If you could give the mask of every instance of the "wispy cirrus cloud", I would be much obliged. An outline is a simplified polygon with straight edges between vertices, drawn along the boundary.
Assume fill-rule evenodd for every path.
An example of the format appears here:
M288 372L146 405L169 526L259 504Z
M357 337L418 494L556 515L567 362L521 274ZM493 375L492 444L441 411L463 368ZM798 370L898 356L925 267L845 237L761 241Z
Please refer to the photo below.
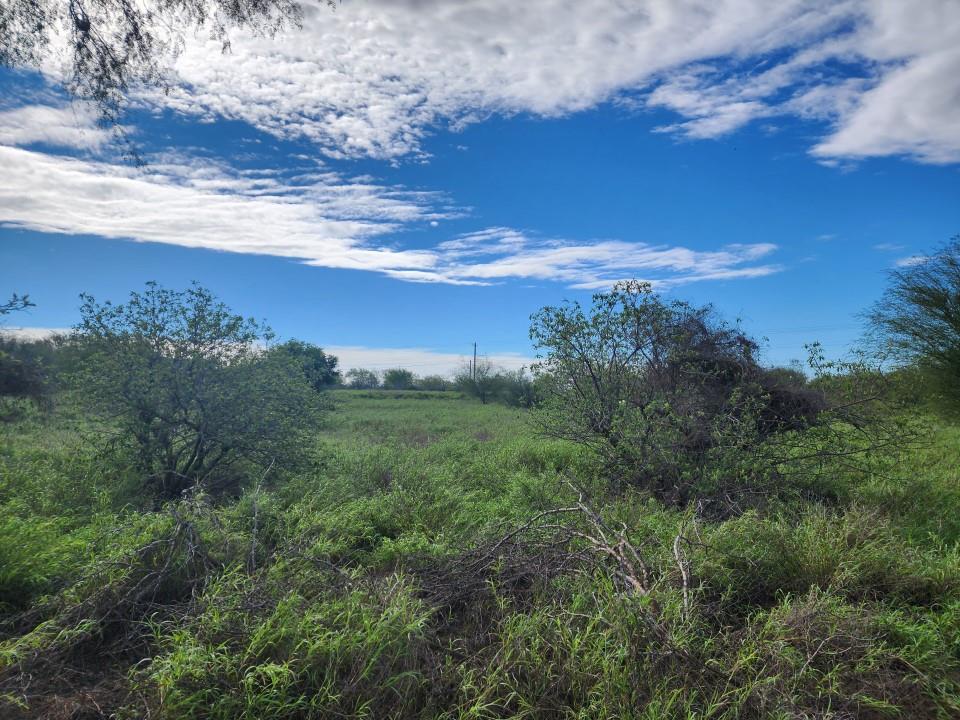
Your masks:
M146 170L106 160L83 159L0 144L0 164L7 170L0 178L0 225L49 233L94 235L112 239L162 243L185 247L290 258L313 266L379 272L401 281L469 285L489 285L517 279L559 282L578 289L609 286L623 277L642 277L665 286L702 280L756 277L778 271L778 266L759 262L775 250L772 244L732 245L713 252L614 240L579 241L544 239L513 229L495 227L461 235L432 247L404 247L396 241L406 231L462 215L443 194L385 185L367 177L351 177L313 165L298 169L239 170L224 162L173 153L154 155Z
M444 260L437 272L459 279L489 283L511 278L559 281L578 289L606 288L623 279L640 278L664 287L700 281L758 277L781 271L782 266L760 262L777 250L773 243L732 244L715 251L700 251L678 246L654 246L646 243L617 240L599 240L588 243L564 240L534 238L512 228L489 228L482 231L466 234L437 246Z
M380 271L399 269L428 269L436 263L433 253L393 247L383 237L409 226L450 215L441 195L379 185L364 179L350 179L333 172L308 171L278 175L272 171L238 171L226 165L198 158L173 156L153 158L147 172L123 164L74 158L0 145L0 163L6 171L0 179L0 224L49 233L82 234L232 252L288 257L328 267Z

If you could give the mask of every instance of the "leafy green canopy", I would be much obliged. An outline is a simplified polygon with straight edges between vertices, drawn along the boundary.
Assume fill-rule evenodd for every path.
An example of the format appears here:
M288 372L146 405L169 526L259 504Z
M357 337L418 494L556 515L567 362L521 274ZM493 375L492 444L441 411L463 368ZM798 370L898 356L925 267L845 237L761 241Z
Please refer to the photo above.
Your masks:
M544 397L535 417L546 434L580 443L595 450L615 487L628 483L646 488L665 501L682 505L711 487L713 495L729 496L732 487L767 481L771 463L761 462L759 451L768 438L783 431L798 430L815 423L825 406L821 396L803 387L784 384L784 375L769 374L756 363L757 345L736 328L716 319L710 307L697 308L680 301L667 302L653 292L649 284L634 281L617 285L612 291L595 294L589 312L576 303L544 308L533 316L530 337L545 358L533 368Z
M325 352L318 346L300 340L292 339L271 349L271 352L279 353L286 356L301 366L307 382L318 392L339 384L341 377L338 367L338 358Z
M50 343L41 341L31 342L20 342L13 338L0 335L0 398L20 398L29 400L39 406L49 406L53 382L50 370L52 363L53 347Z
M960 410L960 235L931 256L916 264L892 272L890 285L882 298L867 315L878 342L903 363L917 366L946 401L945 405L955 410Z
M321 400L307 383L300 365L284 353L263 352L272 335L267 327L233 313L207 290L197 285L181 292L166 289L150 282L143 292L133 292L125 304L98 303L92 296L84 295L75 340L86 356L75 375L82 396L107 426L113 428L120 444L131 448L148 485L161 497L174 497L198 483L217 488L242 480L250 469L294 465L306 446L304 440L321 410Z
M362 368L352 368L346 374L347 385L352 388L357 389L373 389L380 387L380 380L378 374L374 371Z
M40 343L20 343L14 337L0 336L0 398L26 398L38 404L46 404L49 399L49 384L46 369L33 351L39 347ZM0 317L35 306L28 295L19 295L14 292L8 301L0 303Z
M401 368L393 368L385 371L382 384L384 388L396 390L402 390L414 388L415 377L412 371Z
M536 390L531 376L522 368L511 371L497 366L487 359L480 359L474 363L465 363L454 375L453 386L462 392L477 398L484 404L491 401L517 407L532 407L536 400Z

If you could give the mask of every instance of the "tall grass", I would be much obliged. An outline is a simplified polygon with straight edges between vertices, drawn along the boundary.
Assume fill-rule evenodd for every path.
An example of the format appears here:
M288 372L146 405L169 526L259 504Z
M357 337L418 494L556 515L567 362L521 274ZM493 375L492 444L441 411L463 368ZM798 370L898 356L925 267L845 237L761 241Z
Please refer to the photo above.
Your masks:
M926 443L867 474L840 466L819 468L817 493L789 493L769 506L721 521L694 521L688 509L666 508L638 492L605 498L592 461L577 447L536 437L520 410L469 402L452 394L336 392L336 407L313 448L309 470L292 475L279 469L235 498L192 496L159 508L138 494L121 458L95 450L69 417L28 417L2 427L0 467L0 717L307 718L947 718L960 716L960 469L960 428L930 423ZM459 592L476 553L544 511L570 503L569 476L586 488L606 523L642 552L654 579L649 596L626 593L602 563L543 570L551 548L517 545L519 555L484 565L467 592ZM688 569L685 592L677 552ZM506 565L528 563L520 574Z

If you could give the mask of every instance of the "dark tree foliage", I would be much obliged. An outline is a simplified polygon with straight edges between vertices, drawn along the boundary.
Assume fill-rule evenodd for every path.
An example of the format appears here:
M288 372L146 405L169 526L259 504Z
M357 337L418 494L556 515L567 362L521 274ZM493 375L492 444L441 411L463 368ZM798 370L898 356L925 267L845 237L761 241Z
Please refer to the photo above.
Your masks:
M184 35L205 29L223 44L224 52L229 49L228 31L232 28L245 28L270 36L288 24L299 25L302 12L296 0L150 0L141 3L128 0L4 0L0 5L0 65L15 67L37 67L63 48L67 69L67 88L74 96L93 101L107 124L117 123L127 93L137 84L164 86L168 62L182 49Z
M24 343L13 338L0 335L0 397L26 399L39 406L45 406L49 403L51 384L49 380L48 365L36 350L37 343ZM8 301L0 304L0 317L35 306L28 295L13 293Z
M326 353L318 346L300 340L293 339L272 348L271 352L286 356L301 366L307 381L315 390L319 392L334 386L340 383L341 377L338 368L338 359L334 356Z
M960 410L960 236L958 236L918 264L891 271L889 288L867 316L874 334L874 339L882 351L888 351L905 366L915 366L945 402L944 406L954 411Z
M361 368L352 368L346 373L345 377L348 387L355 389L375 389L380 387L380 380L378 374L372 370Z
M207 290L196 285L183 292L168 290L149 282L144 292L133 292L125 304L98 303L88 295L82 296L81 318L72 341L83 347L83 361L75 379L80 393L120 442L132 448L147 485L161 498L171 498L198 484L214 490L242 480L248 471L271 467L288 468L301 458L309 433L322 407L319 397L307 384L300 366L283 354L262 351L271 334L268 328L233 313Z
M451 382L441 375L429 375L422 377L418 377L414 383L418 389L430 391L443 391L451 389Z
M382 385L385 389L400 390L413 389L415 382L415 377L412 371L400 368L395 368L385 370Z
M681 301L664 301L645 283L624 282L609 292L595 294L589 312L576 303L544 308L533 316L530 336L544 359L533 367L544 397L534 416L546 434L584 444L596 451L614 488L629 484L645 488L667 502L684 504L705 485L730 484L754 472L758 449L771 435L802 429L816 423L827 404L819 393L799 386L799 379L765 371L756 361L757 345L739 330L716 319L710 307L697 308Z
M20 341L14 338L0 335L0 397L25 399L30 401L39 407L46 408L50 405L53 386L53 348L50 342L36 341Z
M523 369L509 371L497 366L485 359L479 359L476 364L466 363L455 374L453 384L458 390L481 401L481 403L494 402L516 407L532 407L536 400L536 392L533 378Z
M524 368L513 371L505 371L499 375L500 382L497 395L499 400L508 405L518 407L531 408L539 401L539 391L534 378Z
M492 397L496 380L497 369L489 360L482 358L473 363L466 363L455 373L454 384L457 389L480 400L485 405Z

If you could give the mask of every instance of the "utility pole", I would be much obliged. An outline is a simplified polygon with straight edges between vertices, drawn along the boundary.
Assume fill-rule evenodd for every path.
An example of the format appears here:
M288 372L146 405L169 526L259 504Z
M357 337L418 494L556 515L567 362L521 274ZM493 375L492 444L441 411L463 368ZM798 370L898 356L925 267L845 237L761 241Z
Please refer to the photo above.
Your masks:
M474 342L473 347L474 351L473 352L472 375L472 379L475 383L476 379L477 359L477 344L478 343Z

